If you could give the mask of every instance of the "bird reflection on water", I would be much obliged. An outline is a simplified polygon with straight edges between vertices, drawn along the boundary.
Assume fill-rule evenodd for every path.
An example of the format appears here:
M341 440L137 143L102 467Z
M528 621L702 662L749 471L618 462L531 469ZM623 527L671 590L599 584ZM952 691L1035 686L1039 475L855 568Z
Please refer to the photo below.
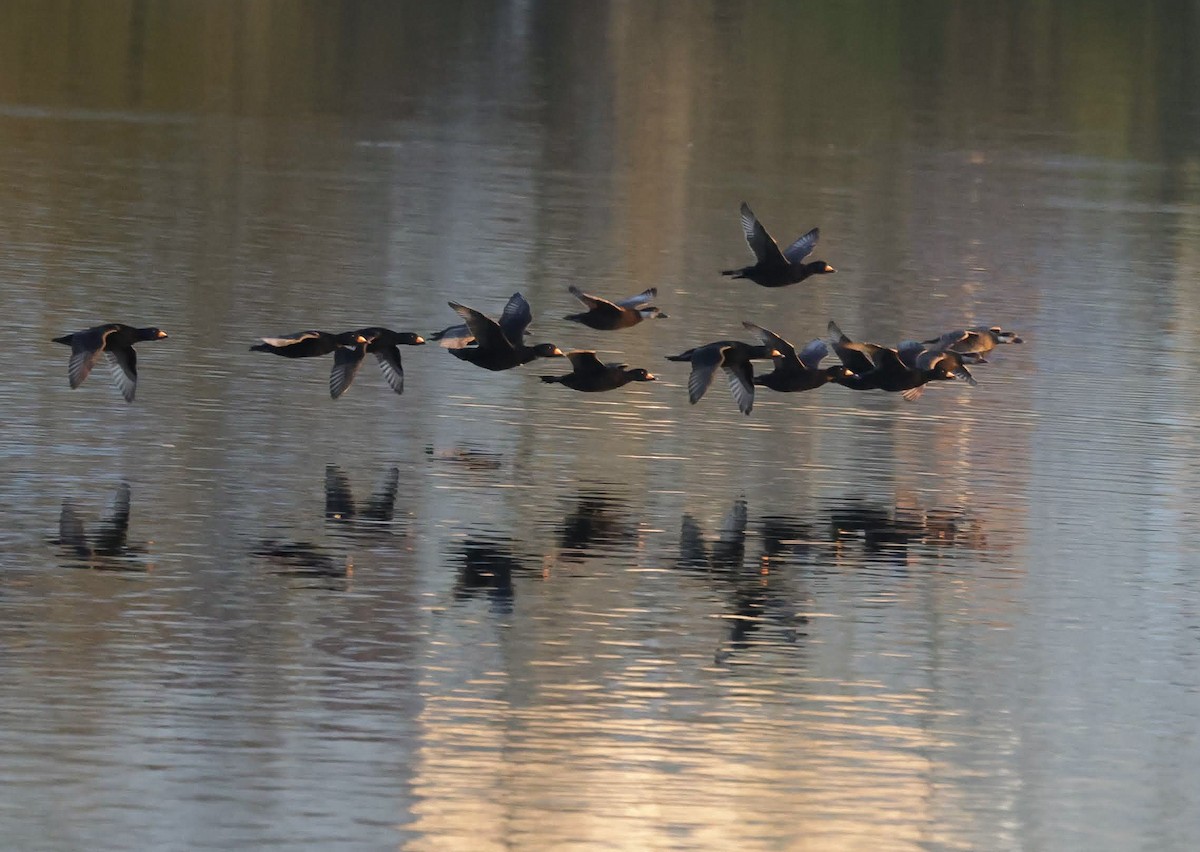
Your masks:
M724 517L716 537L710 545L706 540L701 526L689 513L682 514L679 565L682 569L701 572L727 599L727 610L722 616L728 624L728 633L715 654L715 662L726 662L735 652L743 652L758 644L768 644L771 638L757 639L753 636L768 622L779 626L778 638L788 645L794 645L802 634L798 628L808 620L798 611L794 590L785 587L786 578L771 571L765 559L746 565L748 514L746 500L738 498Z
M500 469L503 465L503 455L496 452L459 445L445 450L437 450L429 445L424 452L434 460L451 463L472 471L491 471Z
M453 590L453 598L461 603L482 595L488 599L494 612L507 614L512 612L514 597L513 575L523 573L526 569L514 554L512 540L505 538L469 537L460 544L458 556L461 560Z
M908 568L912 546L987 549L987 539L978 521L959 508L921 509L884 505L854 498L836 501L825 511L825 533L819 522L774 513L761 519L757 526L761 540L759 551L752 548L746 500L736 499L713 536L706 536L701 525L688 513L682 514L678 566L692 574L701 574L726 600L724 617L729 623L729 631L717 653L717 662L728 660L733 653L780 640L791 645L805 635L801 628L809 622L803 611L810 608L810 596L800 584L813 573L864 569L883 563ZM780 628L759 639L755 635L768 623ZM852 546L861 541L861 550Z
M131 489L128 483L123 482L118 485L110 502L106 516L95 527L92 534L88 535L85 523L73 498L63 498L59 522L59 536L56 542L61 548L69 566L103 571L142 572L152 569L154 565L145 558L148 551L145 545L131 545L127 539L131 510Z
M352 523L358 522L382 525L393 522L400 471L395 466L388 469L379 486L366 503L360 506L355 502L349 479L338 465L328 464L325 470L325 517L327 521Z
M909 547L915 544L963 547L982 551L987 549L987 538L978 521L959 508L939 508L923 509L907 506L888 507L859 499L848 499L833 506L829 512L829 532L840 562L847 559L844 544L861 539L865 556L874 560L881 558L898 565L905 565L909 557Z
M271 574L304 581L306 587L342 591L346 590L353 575L353 560L348 556L336 556L318 545L301 541L281 541L268 539L262 541L253 554L267 563Z
M597 547L614 549L633 537L634 531L627 518L629 510L625 502L602 492L580 494L572 511L564 517L558 537L560 556L582 558Z

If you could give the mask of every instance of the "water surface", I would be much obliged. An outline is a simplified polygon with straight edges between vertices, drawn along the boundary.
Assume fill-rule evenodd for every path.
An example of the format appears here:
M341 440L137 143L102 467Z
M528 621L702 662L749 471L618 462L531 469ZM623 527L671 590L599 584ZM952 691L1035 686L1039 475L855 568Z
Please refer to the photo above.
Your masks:
M1194 372L1199 365L1196 13L1172 4L1042 4L797 7L782 3L116 4L13 7L0 30L0 310L13 333L1 351L0 497L9 521L0 530L0 829L11 848L319 848L1190 849L1200 827L1200 602ZM759 394L752 416L739 415L720 379L696 407L686 401L687 368L662 357L760 323L801 344L833 319L851 334L888 343L976 323L1012 326L1027 338L978 368L979 387L938 386L915 402L832 387L800 395ZM661 380L594 397L537 381L561 362L487 374L433 346L404 350L406 393L397 398L368 363L343 399L329 400L326 364L247 352L261 334L378 324L427 333L456 321L448 299L496 313L515 290L533 303L535 337L652 369ZM138 402L126 407L99 370L77 391L66 387L66 350L48 339L110 318L165 328L171 339L140 346ZM736 215L746 199L781 242L819 224L818 251L839 273L775 291L715 274L749 259ZM671 319L608 335L565 322L571 285L615 298L653 286Z

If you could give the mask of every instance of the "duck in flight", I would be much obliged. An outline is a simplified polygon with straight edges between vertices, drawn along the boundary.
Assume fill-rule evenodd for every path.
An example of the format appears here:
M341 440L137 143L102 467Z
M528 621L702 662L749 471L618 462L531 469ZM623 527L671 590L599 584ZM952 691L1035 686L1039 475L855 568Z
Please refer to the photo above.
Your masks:
M262 337L261 343L250 346L250 350L268 352L290 358L319 357L333 352L340 346L353 346L357 342L358 332L345 332L338 334L317 330L308 330L278 337Z
M476 310L455 302L448 303L464 320L474 344L448 349L455 357L491 371L501 371L520 366L540 357L562 357L564 353L551 343L542 343L531 346L524 343L525 331L532 320L531 307L519 292L510 297L499 319L495 320Z
M1020 344L1025 341L1017 333L1005 330L999 326L978 326L970 328L949 331L936 338L924 341L930 348L957 353L966 356L971 363L986 363L985 355L993 350L997 345L1008 344Z
M631 382L642 382L655 381L656 377L643 368L630 368L625 363L602 363L593 350L575 350L565 353L573 368L571 373L558 376L540 376L542 381L548 383L558 383L581 392L604 392L619 388Z
M756 259L755 264L738 269L724 270L721 274L738 278L746 278L764 287L780 287L800 282L813 275L835 273L836 269L824 261L803 262L805 258L814 250L819 238L819 228L814 228L801 236L781 252L778 245L755 216L747 204L743 202L740 209L742 225L746 240Z
M853 376L853 372L842 363L821 369L819 362L829 354L829 349L825 341L818 339L809 342L798 354L792 344L773 332L750 322L743 322L744 327L758 336L762 343L778 353L774 358L774 371L754 377L754 385L767 387L773 391L786 393L813 390L830 382Z
M78 388L90 373L103 352L109 360L114 384L127 402L132 403L135 397L137 382L137 358L134 343L167 338L168 334L155 327L138 328L118 323L108 323L56 338L52 341L72 347L68 367L68 376L71 389Z
M907 341L894 348L868 343L852 341L832 320L828 323L829 343L852 375L834 380L839 384L857 390L879 389L888 392L899 392L906 401L912 401L920 397L926 384L932 381L962 380L974 387L977 383L957 353L933 350L916 341Z
M769 359L778 356L778 351L768 346L757 346L734 340L723 340L690 349L678 355L666 357L672 361L688 361L693 366L688 380L689 402L694 405L701 399L711 385L717 369L721 369L725 372L733 398L743 414L749 415L753 407L755 382L751 361L755 359Z
M572 285L567 290L589 309L585 312L568 315L564 319L568 321L577 322L597 330L615 330L631 327L647 319L668 317L651 303L657 294L657 288L650 288L638 294L615 302L587 294Z
M360 329L354 333L354 343L350 346L338 346L334 353L334 364L330 376L330 394L333 399L337 399L349 388L366 354L371 353L375 355L386 381L395 393L402 394L404 387L404 373L398 345L424 345L423 337L410 332L397 332L384 328L375 327Z

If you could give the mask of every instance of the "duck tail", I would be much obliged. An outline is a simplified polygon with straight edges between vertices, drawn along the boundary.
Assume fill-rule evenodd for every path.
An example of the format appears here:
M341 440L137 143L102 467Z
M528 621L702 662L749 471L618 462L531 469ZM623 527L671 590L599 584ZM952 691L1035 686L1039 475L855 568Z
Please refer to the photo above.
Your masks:
M52 341L66 345L72 345L73 334L69 334L59 337L53 338Z
M248 351L256 351L271 352L272 350L271 346L265 342L250 346Z
M540 377L541 381L545 383L561 383L563 377L559 376L552 376L544 375Z
M720 274L725 276L729 276L735 278L745 278L744 269L734 269L732 270L723 270Z

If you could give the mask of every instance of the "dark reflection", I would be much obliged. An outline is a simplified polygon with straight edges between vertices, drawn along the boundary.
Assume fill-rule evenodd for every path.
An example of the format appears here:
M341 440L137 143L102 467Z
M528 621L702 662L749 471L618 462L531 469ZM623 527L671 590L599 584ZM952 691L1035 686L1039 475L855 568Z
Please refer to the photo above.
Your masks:
M892 537L895 532L891 510L883 506L864 502L856 499L851 499L832 508L829 514L829 531L831 540L837 545L848 539L861 537L867 544L867 549L872 550L876 544Z
M308 542L295 542L271 540L263 540L252 554L265 561L271 574L307 581L310 587L344 590L353 575L353 563L349 556L335 556L319 546Z
M143 558L147 551L146 545L130 545L128 541L128 529L131 511L131 490L128 483L123 482L118 485L110 502L107 513L95 527L91 535L87 533L86 526L74 499L69 497L63 499L59 522L59 535L57 542L71 566L110 571L146 571L153 567Z
M762 558L746 565L748 514L746 501L738 498L724 517L714 540L709 544L699 523L686 512L681 519L680 568L700 572L727 598L728 606L722 617L728 624L728 633L715 654L716 662L723 662L733 654L747 649L760 642L755 636L765 624L772 623L780 628L777 636L784 644L793 645L801 635L797 626L808 622L804 616L798 614L792 590L783 588L784 579L779 573L770 571L768 548L775 548L777 553L782 552L781 543L790 540L790 532L784 535L784 526L778 518L763 526L782 536L769 543L765 535Z
M812 551L820 545L811 526L794 517L782 516L767 516L761 520L760 525L762 540L762 554L765 561L790 557L811 555Z
M703 531L697 521L688 514L684 514L681 520L680 561L686 567L702 567L725 571L740 569L744 558L747 518L747 507L744 499L737 499L723 519L717 538L710 547L704 539Z
M468 470L483 471L497 470L503 466L503 456L499 453L460 445L442 450L435 450L433 446L426 447L426 454L430 456L435 460L463 466Z
M502 538L496 540L472 537L465 540L459 548L461 563L453 590L455 600L464 601L483 595L490 601L492 611L502 613L511 613L514 597L513 574L524 571L524 565L514 556L511 540Z
M861 539L865 554L873 557L882 556L901 565L908 560L910 546L914 544L951 546L980 550L987 550L987 539L978 521L959 508L937 508L925 510L909 507L889 507L857 499L849 499L832 508L829 513L830 537L842 557L841 545Z
M393 519L400 471L395 467L388 469L381 482L368 501L361 506L356 504L348 477L337 465L328 464L325 471L325 520L336 522L359 522L379 524L390 523Z
M579 496L573 510L564 518L559 536L559 546L563 556L584 556L596 546L616 547L629 541L634 532L627 518L628 508L627 504L606 494L584 494Z

